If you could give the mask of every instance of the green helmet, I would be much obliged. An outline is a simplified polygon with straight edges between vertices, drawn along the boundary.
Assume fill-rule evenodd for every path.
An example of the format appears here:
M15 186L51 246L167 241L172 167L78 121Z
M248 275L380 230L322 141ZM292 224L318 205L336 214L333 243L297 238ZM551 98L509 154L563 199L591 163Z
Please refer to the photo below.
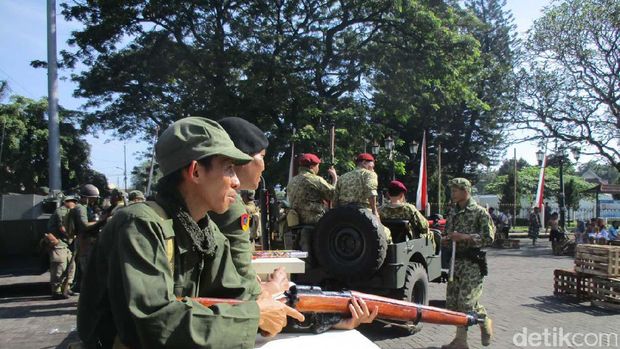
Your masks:
M92 184L86 184L84 185L83 185L80 191L80 196L85 197L95 197L93 198L99 197L99 191L97 187Z

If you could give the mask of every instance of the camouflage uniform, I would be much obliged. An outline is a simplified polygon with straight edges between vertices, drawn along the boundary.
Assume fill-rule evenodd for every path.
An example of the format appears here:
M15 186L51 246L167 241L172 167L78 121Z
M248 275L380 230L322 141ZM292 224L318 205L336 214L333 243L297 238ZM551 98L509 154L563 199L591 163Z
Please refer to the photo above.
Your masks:
M300 224L316 224L325 213L326 210L324 200L332 200L335 190L335 188L321 177L315 174L305 167L300 167L300 173L293 178L287 187L287 191L291 207L298 215ZM299 234L297 247L293 242L293 249L299 248L303 251L310 252L312 244L314 229L310 228L304 228ZM314 258L311 252L305 261L310 265L314 265ZM297 239L293 238L293 241Z
M479 248L491 245L493 241L495 232L495 228L491 219L486 209L476 203L471 197L464 208L460 208L457 204L453 207L447 219L445 230L448 233L457 232L472 235L475 239L471 241L458 242L456 251L457 255L463 253L472 248ZM454 311L467 312L474 311L480 314L486 314L486 310L479 302L483 288L483 277L479 266L468 259L457 257L455 262L454 277L454 282L448 282L447 289L447 308Z
M351 204L359 205L366 208L370 208L369 196L377 196L378 178L376 173L362 168L358 168L343 175L339 178L337 183L334 201L336 206L341 206Z
M292 179L287 188L287 191L291 207L298 213L301 224L314 224L318 222L321 217L325 214L325 209L324 200L331 200L334 194L335 188L321 177L313 173L307 168L302 167L299 174Z
M71 262L72 253L69 247L72 241L66 234L61 231L61 227L65 226L66 216L70 213L70 209L63 205L55 210L54 214L52 214L48 222L48 231L54 235L58 239L59 243L51 248L49 252L50 262L50 283L53 295L58 295L62 293L62 276L67 271L68 285L71 285L75 276L76 266L75 260Z
M377 197L378 179L377 175L375 172L362 168L356 168L356 169L345 174L338 178L334 199L335 207L353 204L364 208L371 209L369 198L373 196ZM391 243L392 240L389 228L383 226L383 230L386 236L387 242Z
M388 202L379 208L379 211L381 219L396 219L409 220L412 230L414 236L418 236L424 238L428 238L430 234L428 221L413 205L408 203L394 204ZM414 238L410 234L409 238ZM433 241L433 246L434 244L434 238Z
M250 220L249 224L250 240L254 241L255 240L261 237L261 232L262 234L260 222L261 215L260 210L257 206L254 201L249 201L251 202L245 203L245 208ZM252 243L252 249L254 247Z

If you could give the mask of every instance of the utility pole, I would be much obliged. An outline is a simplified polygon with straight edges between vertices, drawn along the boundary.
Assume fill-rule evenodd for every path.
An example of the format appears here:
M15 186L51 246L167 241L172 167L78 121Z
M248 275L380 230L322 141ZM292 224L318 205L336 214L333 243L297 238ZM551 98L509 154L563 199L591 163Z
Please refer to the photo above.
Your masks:
M126 193L127 191L127 169L126 152L126 143L125 141L123 146L124 150L124 189Z
M58 102L57 58L56 33L56 0L47 0L47 47L48 69L48 131L49 135L48 142L48 161L49 183L50 191L57 190L61 190L60 152L59 131Z
M154 169L155 155L155 144L157 140L159 128L158 125L155 129L154 134L152 145L152 149L150 167L148 180L147 185L146 192L145 194L147 198L151 195L151 191L153 176Z

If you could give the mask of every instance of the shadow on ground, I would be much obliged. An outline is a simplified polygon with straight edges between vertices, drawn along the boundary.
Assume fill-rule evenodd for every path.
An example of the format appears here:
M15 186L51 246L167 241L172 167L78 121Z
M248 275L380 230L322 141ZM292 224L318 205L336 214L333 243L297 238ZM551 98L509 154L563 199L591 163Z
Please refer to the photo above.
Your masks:
M522 306L530 308L549 314L576 313L581 313L593 316L616 316L619 314L613 311L590 306L589 302L587 303L579 303L567 297L547 296L540 296L530 298L536 301L536 303L528 304L523 304Z

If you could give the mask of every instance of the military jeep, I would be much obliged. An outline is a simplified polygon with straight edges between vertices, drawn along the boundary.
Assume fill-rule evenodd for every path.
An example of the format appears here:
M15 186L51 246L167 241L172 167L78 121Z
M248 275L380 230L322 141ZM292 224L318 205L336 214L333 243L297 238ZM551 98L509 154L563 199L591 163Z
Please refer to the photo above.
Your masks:
M409 301L428 306L429 282L442 282L442 271L440 233L437 229L432 229L428 237L414 236L410 238L410 226L408 220L383 220L383 226L370 210L354 206L343 206L328 211L315 226L301 225L290 228L294 231L313 230L313 246L310 252L316 265L307 265L307 273L297 276L296 281L303 284L321 285L324 289L339 290L345 288ZM411 333L417 332L420 327L409 324L399 325ZM390 228L392 239L391 243L387 242L384 226Z

